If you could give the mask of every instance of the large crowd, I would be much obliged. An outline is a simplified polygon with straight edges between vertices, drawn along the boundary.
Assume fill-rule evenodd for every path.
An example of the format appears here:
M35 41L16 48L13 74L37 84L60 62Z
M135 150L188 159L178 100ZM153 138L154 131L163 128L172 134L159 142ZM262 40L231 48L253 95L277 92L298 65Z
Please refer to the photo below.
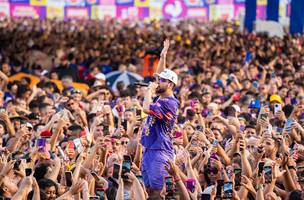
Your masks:
M136 22L113 20L103 21L69 21L5 20L0 22L0 57L1 63L0 80L0 145L0 198L17 200L26 199L42 200L65 199L136 199L161 199L150 196L151 192L146 189L142 174L142 156L144 149L141 144L142 134L148 114L143 111L143 100L148 88L120 85L114 93L108 86L105 74L115 70L126 70L141 74L146 54L152 54L158 59L161 54L166 54L166 67L178 73L178 82L173 91L180 103L178 114L171 136L174 149L174 160L166 165L167 172L161 196L166 199L245 199L270 200L285 199L296 200L304 199L304 74L304 36L286 34L284 38L270 37L264 34L240 32L237 22L201 22L196 20ZM31 88L31 79L25 78L18 81L9 81L9 77L20 72L34 74L40 78L40 82ZM87 83L91 88L85 93L72 86L74 81ZM31 59L33 51L39 51L42 58L51 62L43 62ZM51 79L61 80L63 88L61 92ZM169 49L163 50L164 39Z

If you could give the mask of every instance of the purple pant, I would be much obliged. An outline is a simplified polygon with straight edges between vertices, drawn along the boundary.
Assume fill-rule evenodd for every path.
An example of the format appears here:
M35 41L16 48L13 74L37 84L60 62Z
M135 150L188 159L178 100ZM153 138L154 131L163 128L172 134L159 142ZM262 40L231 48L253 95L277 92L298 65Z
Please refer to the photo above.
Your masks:
M169 175L168 174L164 167L166 164L168 160L173 160L173 155L163 150L145 150L142 160L142 174L144 181L145 186L148 188L156 190L163 190L164 178Z

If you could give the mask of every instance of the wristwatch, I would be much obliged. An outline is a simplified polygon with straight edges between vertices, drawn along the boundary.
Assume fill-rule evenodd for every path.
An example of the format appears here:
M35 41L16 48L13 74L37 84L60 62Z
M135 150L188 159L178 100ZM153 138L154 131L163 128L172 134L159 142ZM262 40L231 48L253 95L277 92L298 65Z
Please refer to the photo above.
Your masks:
M263 184L258 184L257 183L256 188L257 191L261 189L264 189Z

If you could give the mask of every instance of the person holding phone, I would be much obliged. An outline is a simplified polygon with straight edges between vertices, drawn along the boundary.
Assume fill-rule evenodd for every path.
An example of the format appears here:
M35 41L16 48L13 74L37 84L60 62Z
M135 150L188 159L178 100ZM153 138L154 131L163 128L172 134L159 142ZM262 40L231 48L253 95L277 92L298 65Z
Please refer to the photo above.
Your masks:
M164 48L161 54L161 59L158 66L157 73L158 81L150 83L147 89L143 103L143 110L148 116L148 117L143 128L141 142L144 148L144 151L142 161L142 173L145 185L150 197L159 197L164 184L164 177L168 175L164 167L168 160L173 160L174 151L173 144L173 128L175 121L177 118L177 112L180 104L177 98L174 96L173 91L178 82L178 77L176 73L171 70L165 68L165 59L169 46L169 42L167 39L164 43ZM156 93L158 95L153 101L152 98Z

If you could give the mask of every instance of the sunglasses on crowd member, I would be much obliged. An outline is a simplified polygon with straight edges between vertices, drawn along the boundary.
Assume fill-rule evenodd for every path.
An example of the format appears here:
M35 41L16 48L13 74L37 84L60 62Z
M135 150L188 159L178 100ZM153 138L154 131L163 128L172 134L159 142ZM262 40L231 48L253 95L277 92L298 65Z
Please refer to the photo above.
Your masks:
M121 141L121 145L128 145L129 142L127 141Z
M81 94L81 91L77 89L73 89L71 92L71 94Z
M169 82L169 80L162 78L158 78L158 82L162 83Z
M107 91L103 91L99 94L104 95L109 95L111 93Z

